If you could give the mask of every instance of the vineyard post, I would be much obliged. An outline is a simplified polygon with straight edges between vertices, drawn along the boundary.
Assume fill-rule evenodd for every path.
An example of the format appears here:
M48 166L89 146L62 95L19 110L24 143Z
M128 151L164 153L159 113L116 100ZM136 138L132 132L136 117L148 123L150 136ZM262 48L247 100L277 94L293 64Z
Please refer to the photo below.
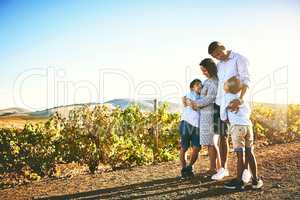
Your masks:
M158 146L158 137L159 139L158 134L159 134L157 128L157 120L155 120L156 122L154 130L154 146L155 144L154 149L154 162L156 161L158 154L159 151ZM157 99L154 99L154 113L157 114L157 109L158 103Z

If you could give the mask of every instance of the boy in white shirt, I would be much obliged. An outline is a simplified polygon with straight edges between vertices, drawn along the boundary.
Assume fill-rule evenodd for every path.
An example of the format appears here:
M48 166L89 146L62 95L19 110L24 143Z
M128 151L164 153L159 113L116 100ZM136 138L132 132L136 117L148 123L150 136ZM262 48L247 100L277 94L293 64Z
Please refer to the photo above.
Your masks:
M253 142L254 140L252 128L252 123L250 119L250 115L251 113L249 105L244 102L240 105L238 111L231 111L228 109L232 100L239 98L239 94L241 90L241 81L237 77L233 76L227 80L224 84L224 89L225 93L221 103L220 114L221 120L228 121L230 125L229 132L231 136L234 150L237 154L237 178L225 184L224 188L231 189L244 189L245 184L243 180L243 172L247 169L249 164L252 174L252 189L258 189L263 186L263 182L257 175L257 165L255 157L253 150ZM244 159L244 151L245 153L245 162Z
M192 177L194 175L193 170L193 165L196 161L201 147L200 145L199 126L199 112L194 110L189 106L183 108L179 130L181 138L181 142L180 159L182 167L181 173L181 177L184 179ZM186 93L186 98L195 101L201 99L200 94L202 86L202 82L198 79L194 79L190 84L190 92ZM185 156L186 152L191 145L192 147L192 156L191 154L189 165L186 164Z

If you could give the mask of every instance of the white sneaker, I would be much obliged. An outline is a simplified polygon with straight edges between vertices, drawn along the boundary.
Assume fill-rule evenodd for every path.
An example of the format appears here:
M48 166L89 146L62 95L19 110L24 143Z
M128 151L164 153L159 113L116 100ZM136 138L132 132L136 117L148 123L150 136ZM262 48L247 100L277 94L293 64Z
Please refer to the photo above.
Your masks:
M252 180L252 188L255 189L260 189L263 185L263 181L259 178L256 180Z
M249 183L252 177L252 175L248 169L246 169L243 171L242 178L243 182L245 183Z
M212 180L222 180L224 177L229 176L229 172L228 169L220 168L216 174L211 177Z

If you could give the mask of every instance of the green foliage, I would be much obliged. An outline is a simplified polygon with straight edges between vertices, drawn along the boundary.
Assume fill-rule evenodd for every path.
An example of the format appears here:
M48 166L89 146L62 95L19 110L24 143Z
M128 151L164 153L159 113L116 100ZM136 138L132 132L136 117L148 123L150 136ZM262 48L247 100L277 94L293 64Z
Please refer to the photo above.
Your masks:
M10 129L0 129L0 169L1 173L6 172L15 172L23 174L27 176L31 179L39 179L33 177L38 177L52 174L54 169L56 158L56 149L54 145L56 141L54 137L48 129L44 126L38 125L26 124L22 130Z
M50 176L55 174L55 165L61 163L67 163L74 162L87 165L91 173L96 171L99 163L109 165L114 169L149 164L156 162L168 161L178 158L179 142L178 126L180 118L179 113L168 113L166 103L158 108L156 112L144 112L136 105L130 106L123 110L119 108L111 109L103 105L92 107L85 106L72 110L67 118L63 118L58 114L53 115L45 124L26 124L22 130L11 128L4 128L0 129L0 172L16 172L31 180L36 180L45 175ZM268 144L289 142L299 140L300 136L300 105L291 105L286 109L276 109L257 104L253 108L252 120L254 125L254 129L257 139L267 141Z
M263 140L269 144L286 143L300 140L300 105L292 105L286 106L282 105L274 106L269 106L262 104L255 104L252 108L252 114L251 119L253 123L254 132L258 140Z

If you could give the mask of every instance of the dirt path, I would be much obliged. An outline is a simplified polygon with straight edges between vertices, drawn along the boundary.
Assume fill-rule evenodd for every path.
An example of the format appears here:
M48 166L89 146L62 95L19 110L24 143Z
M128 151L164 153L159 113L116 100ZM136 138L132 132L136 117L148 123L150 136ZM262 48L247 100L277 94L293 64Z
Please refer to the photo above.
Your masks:
M219 182L211 181L203 175L208 166L208 159L205 155L201 157L196 166L196 177L192 180L183 182L178 180L180 168L178 161L163 163L156 165L139 167L111 172L92 175L80 175L69 179L47 180L13 188L0 190L0 199L27 199L38 198L65 199L164 199L251 199L300 199L300 143L295 143L291 144L277 145L264 148L258 149L256 154L258 161L260 173L265 183L264 188L258 191L247 189L242 192L223 190L223 182ZM231 153L229 166L230 172L234 175L235 169L234 165L235 159Z

